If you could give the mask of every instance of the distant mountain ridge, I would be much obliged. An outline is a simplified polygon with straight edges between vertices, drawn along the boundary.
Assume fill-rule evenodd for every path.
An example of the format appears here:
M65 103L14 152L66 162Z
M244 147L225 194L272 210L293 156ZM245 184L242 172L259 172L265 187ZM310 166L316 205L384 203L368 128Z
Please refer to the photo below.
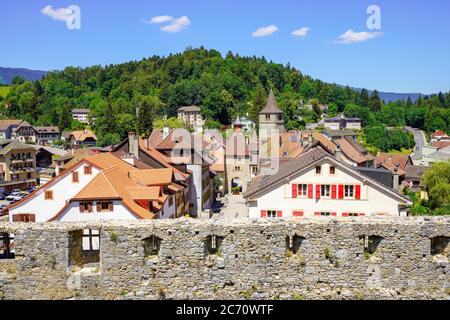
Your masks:
M47 71L33 70L22 68L10 68L0 67L0 84L7 85L11 84L14 77L19 76L25 79L25 80L34 81L39 80L48 73Z
M387 103L400 100L407 101L409 96L411 98L412 102L416 102L419 98L425 96L424 94L418 93L401 93L383 92L379 92L380 98L386 103ZM359 88L351 88L351 89L359 92L363 89ZM369 94L370 94L374 91L372 90L368 90Z

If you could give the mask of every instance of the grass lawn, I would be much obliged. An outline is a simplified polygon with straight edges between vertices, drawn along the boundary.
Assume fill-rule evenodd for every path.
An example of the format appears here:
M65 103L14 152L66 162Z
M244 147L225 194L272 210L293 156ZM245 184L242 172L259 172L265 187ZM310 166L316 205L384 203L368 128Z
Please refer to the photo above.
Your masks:
M10 87L8 86L0 86L0 96L1 96L5 97L10 90Z
M399 152L399 150L392 150L388 153L397 154L409 154L413 153L413 149L406 149L402 148Z

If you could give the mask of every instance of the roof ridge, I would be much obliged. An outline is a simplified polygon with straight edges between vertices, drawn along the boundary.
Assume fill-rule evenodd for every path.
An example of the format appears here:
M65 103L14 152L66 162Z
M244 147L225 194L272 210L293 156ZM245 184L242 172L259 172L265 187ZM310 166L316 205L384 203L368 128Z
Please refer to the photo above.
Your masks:
M106 173L111 172L109 171L113 171L119 168L117 167L119 166L113 166L113 167L105 169L100 172L106 180L108 184L114 192L117 197L121 197L120 196L113 184L107 176ZM93 178L92 182L94 180Z

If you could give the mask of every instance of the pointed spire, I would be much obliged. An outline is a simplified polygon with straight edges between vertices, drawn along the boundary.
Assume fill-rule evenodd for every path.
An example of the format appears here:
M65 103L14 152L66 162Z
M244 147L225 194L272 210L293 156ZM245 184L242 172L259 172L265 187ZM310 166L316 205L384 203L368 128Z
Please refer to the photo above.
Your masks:
M282 114L283 112L278 108L273 90L271 88L269 95L266 106L260 113L261 114Z

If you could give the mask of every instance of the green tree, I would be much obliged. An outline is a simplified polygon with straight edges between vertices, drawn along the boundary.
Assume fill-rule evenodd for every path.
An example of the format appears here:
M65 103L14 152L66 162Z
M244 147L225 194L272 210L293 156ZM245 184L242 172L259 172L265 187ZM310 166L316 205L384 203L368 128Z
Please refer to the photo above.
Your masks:
M137 121L137 130L138 134L142 135L147 136L152 132L153 128L153 124L155 117L155 115L162 105L161 101L156 97L151 96L143 97L139 106Z
M249 117L256 121L258 124L259 120L259 114L265 106L265 105L267 101L267 95L264 89L264 88L260 82L258 82L254 96L252 102L249 114Z
M383 104L377 90L374 90L371 95L369 101L369 107L373 112L377 112L380 111Z
M442 208L450 206L450 162L443 162L439 163L435 163L430 169L426 171L423 177L423 182L429 197L429 204L431 209L436 210L434 209Z

